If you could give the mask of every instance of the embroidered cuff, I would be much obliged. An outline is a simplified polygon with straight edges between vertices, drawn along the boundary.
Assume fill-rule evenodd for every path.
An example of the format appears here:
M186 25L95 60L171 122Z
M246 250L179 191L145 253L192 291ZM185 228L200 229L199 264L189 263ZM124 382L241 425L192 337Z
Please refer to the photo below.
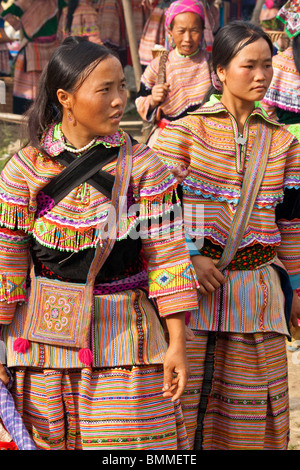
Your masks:
M190 263L184 263L174 266L170 266L160 269L156 269L148 272L149 286L149 298L158 298L162 296L167 296L170 301L170 295L174 294L178 294L178 300L181 308L176 308L176 312L197 308L193 305L181 305L179 299L181 295L184 296L187 291L193 291L196 300L197 297L196 292L196 287L199 285L193 268ZM175 313L172 309L169 313Z
M156 300L157 305L160 316L162 317L182 312L186 312L187 307L189 309L189 313L194 310L195 312L198 308L197 294L195 289L169 295L158 297ZM188 317L186 320L186 324L188 324L190 318Z
M15 273L11 274L0 274L0 302L4 301L8 303L23 301L27 301L26 284L26 278L23 273Z

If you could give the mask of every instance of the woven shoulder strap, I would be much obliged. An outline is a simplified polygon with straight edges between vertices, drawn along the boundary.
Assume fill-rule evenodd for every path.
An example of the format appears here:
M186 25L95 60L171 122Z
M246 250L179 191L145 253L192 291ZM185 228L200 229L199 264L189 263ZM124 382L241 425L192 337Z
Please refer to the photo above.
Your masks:
M218 269L222 270L230 263L239 247L243 237L251 215L252 211L261 183L267 163L272 134L272 127L262 120L257 124L257 133L248 162L247 168L244 177L240 198L232 222L228 235L227 241L221 257L216 265Z
M104 241L102 245L98 244L93 260L90 267L87 279L87 284L93 284L95 277L103 265L114 245L120 220L126 200L126 197L132 170L132 146L130 137L125 132L125 144L120 149L116 164L115 180L112 193L111 203L107 219L107 221L102 228L100 239Z

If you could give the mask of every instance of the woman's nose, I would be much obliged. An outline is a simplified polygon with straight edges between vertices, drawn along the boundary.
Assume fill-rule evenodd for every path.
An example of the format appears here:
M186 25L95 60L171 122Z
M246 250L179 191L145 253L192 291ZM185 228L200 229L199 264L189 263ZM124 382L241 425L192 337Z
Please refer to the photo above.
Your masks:
M256 69L256 73L255 78L258 80L264 80L265 78L265 70L263 68L259 67Z
M186 31L183 36L183 39L186 41L190 41L191 37L191 33L188 31Z
M112 106L118 106L123 104L123 99L120 93L116 93L112 100Z

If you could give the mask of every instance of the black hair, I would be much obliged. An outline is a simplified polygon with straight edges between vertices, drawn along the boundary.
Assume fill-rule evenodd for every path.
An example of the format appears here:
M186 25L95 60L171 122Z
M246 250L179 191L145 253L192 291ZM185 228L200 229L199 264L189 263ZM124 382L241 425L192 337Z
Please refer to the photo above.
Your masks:
M255 42L261 38L266 40L270 49L271 55L273 57L273 44L268 34L260 26L247 21L237 20L229 23L219 29L215 36L212 48L211 63L212 72L216 72L218 66L221 66L225 68L229 65L231 61L243 48L252 43ZM219 94L223 91L217 90L213 85L204 98L203 103L209 100L210 96L213 94Z
M297 36L293 38L292 44L293 52L293 56L297 71L300 75L300 34L297 35Z
M67 92L74 93L82 84L89 75L100 62L110 56L116 57L119 60L115 53L106 47L89 41L85 38L73 36L69 36L63 42L54 52L42 73L40 79L36 98L26 114L28 119L25 131L26 131L27 143L41 150L40 139L47 128L54 122L59 122L62 118L62 107L57 97L57 90L61 88Z
M78 6L79 0L68 0L67 14L66 18L66 22L65 27L67 32L70 33L71 31L72 24L73 20L73 17L74 13Z

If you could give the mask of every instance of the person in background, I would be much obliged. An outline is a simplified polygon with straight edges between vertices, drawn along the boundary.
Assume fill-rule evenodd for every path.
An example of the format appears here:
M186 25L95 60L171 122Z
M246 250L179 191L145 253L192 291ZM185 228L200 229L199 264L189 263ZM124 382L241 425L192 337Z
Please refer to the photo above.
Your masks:
M261 10L259 18L260 22L265 22L263 21L270 22L267 24L271 25L273 20L275 25L277 24L276 19L276 17L280 8L281 8L284 2L283 0L266 0Z
M96 9L98 13L98 22L102 43L117 52L124 68L127 65L132 66L131 52L129 46L128 35L126 28L125 13L124 15L122 0L98 0L96 3ZM137 44L139 44L145 24L147 20L151 10L148 0L131 0L131 6L135 33Z
M14 64L13 107L13 114L24 114L31 104L36 95L37 85L42 71L47 64L53 52L57 46L57 32L58 20L61 10L66 4L64 0L15 0L13 4L7 8L1 13L1 17L6 21L12 25L15 30L21 30L23 38Z
M273 59L273 77L270 86L265 95L262 101L262 105L271 117L275 119L279 122L287 126L288 130L292 131L297 134L298 138L300 137L299 129L300 119L300 95L299 91L300 87L300 4L299 0L294 0L285 4L278 14L278 18L285 22L285 31L292 42L290 46L284 52L279 52Z
M291 45L284 51L277 54L273 59L273 66L274 74L269 88L262 102L262 105L269 115L276 119L279 123L284 124L286 128L300 140L300 40L300 4L299 0L287 2L279 11L277 17L284 25L284 30L291 41ZM293 351L299 349L300 331L300 325L291 328L293 344L288 344L287 348ZM298 296L300 296L300 289L297 289Z
M176 0L165 0L161 1L155 0L150 2L151 6L151 10L144 27L140 41L138 50L140 62L142 66L143 70L149 65L153 58L153 49L156 45L165 46L165 31L164 16L165 12L169 7L171 3Z
M7 35L4 26L4 21L1 17L0 20L0 76L9 76L11 73L11 69L9 59L10 59L10 55L9 51L8 46L7 47L8 42L13 41ZM3 8L0 2L0 13L4 12L3 11Z
M153 58L153 50L156 45L165 46L165 42L167 34L165 27L164 14L174 0L164 0L161 2L156 1L152 1L152 10L145 25L139 45L139 52L140 62L144 68L149 65ZM210 55L214 35L219 28L220 16L220 0L202 0L201 2L205 11L204 46L209 56Z
M160 56L154 58L141 77L141 83L136 102L137 111L144 121L155 122L155 127L147 143L152 148L157 137L161 131L170 121L178 119L186 115L200 106L205 95L211 85L209 67L206 57L206 53L202 46L205 15L202 3L196 0L179 0L172 3L165 14L165 25L169 35L168 43L172 44L173 49L169 52L165 66L165 78L164 83L158 83L160 68Z
M272 80L272 62L273 46L268 34L258 26L244 21L233 21L220 29L215 37L212 53L212 80L214 85L201 108L182 119L171 123L162 131L154 147L162 160L172 169L180 164L191 169L182 184L184 217L191 257L200 284L199 311L191 314L189 326L195 338L186 342L191 371L187 387L181 401L191 445L196 449L213 450L287 449L289 437L289 407L286 344L286 337L290 336L289 324L296 325L300 314L300 303L297 293L300 283L300 206L299 202L300 156L300 145L297 139L276 121L270 119L260 104ZM196 208L203 211L202 225L197 217Z
M263 6L259 18L260 22L260 26L267 31L273 41L274 51L274 55L279 51L285 50L289 45L289 38L284 34L282 34L283 29L283 25L278 19L277 15L284 2L283 0L267 0Z
M197 308L197 282L183 235L181 213L173 208L179 203L176 193L177 181L152 150L136 141L119 128L127 98L125 78L120 61L107 48L82 38L69 36L55 51L43 72L37 97L28 113L27 130L29 143L9 160L0 177L0 271L1 275L0 310L1 337L7 348L7 366L14 375L12 390L17 408L38 449L158 449L165 450L188 449L189 445L179 399L187 382L188 370L185 348L185 311ZM28 269L30 269L30 295L28 300ZM144 256L147 260L147 273L143 262Z
M86 37L91 41L100 44L102 43L98 24L98 15L94 6L93 5L93 0L68 0L68 6L63 9L58 26L58 39L60 43L69 35Z

